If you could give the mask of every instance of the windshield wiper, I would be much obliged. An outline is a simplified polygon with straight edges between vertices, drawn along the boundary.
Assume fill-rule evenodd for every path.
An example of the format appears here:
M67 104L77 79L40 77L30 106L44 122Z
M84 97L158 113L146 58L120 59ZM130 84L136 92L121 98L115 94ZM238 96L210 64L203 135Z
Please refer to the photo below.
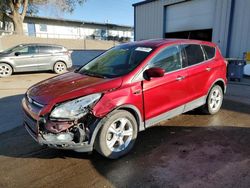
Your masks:
M87 75L93 77L106 78L108 78L104 76L96 73L84 71L83 73L82 71L82 74Z

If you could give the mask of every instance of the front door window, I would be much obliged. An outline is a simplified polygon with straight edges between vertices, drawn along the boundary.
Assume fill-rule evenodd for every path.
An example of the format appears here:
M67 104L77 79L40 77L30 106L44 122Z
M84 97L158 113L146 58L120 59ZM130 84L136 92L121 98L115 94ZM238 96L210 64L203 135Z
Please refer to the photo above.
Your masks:
M167 48L162 51L155 57L153 59L149 64L149 68L153 67L157 67L161 68L165 70L165 72L171 72L179 69L182 68L181 56L179 50L177 46L173 46Z

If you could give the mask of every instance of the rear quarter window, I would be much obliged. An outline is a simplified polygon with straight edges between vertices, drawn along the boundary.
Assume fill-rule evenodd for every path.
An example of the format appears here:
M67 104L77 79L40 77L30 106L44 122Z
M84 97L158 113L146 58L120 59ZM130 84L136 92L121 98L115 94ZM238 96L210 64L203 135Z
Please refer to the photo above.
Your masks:
M216 51L214 47L204 45L202 46L206 54L207 59L212 59L215 55L215 51Z
M54 53L58 53L63 51L63 48L61 47L54 46L56 47L52 47L53 54Z

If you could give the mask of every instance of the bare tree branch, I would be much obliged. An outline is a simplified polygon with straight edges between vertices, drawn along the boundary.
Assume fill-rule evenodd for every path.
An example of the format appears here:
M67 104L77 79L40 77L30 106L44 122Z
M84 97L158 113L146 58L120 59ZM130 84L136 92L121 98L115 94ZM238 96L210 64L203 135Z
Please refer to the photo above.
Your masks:
M28 0L23 0L23 9L21 14L22 18L23 20L25 16L28 8Z
M12 13L13 11L14 13L14 5L12 1L10 0L8 0L8 3Z
M72 13L74 9L75 9L77 5L81 5L87 0L0 0L0 12L4 13L7 16L11 19L14 25L14 29L17 34L23 34L23 21L27 13L28 14L35 14L39 11L38 6L42 6L47 5L55 10L57 10L61 12L67 12Z

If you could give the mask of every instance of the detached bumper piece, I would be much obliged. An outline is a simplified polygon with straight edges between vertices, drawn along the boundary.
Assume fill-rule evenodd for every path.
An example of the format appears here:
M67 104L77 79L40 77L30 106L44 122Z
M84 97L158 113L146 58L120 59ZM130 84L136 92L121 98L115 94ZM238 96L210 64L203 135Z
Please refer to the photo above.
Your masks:
M69 150L73 150L79 152L89 152L93 150L93 148L89 143L88 145L88 141L80 143L75 143L73 140L73 136L69 133L61 133L56 135L51 133L47 133L49 134L40 135L40 133L37 137L37 142L41 144L42 145L46 145L52 148L63 149ZM72 141L71 139L72 137Z
M38 122L30 117L25 113L24 114L24 127L25 127L27 131L35 141L42 145L46 145L52 148L71 150L73 150L79 152L89 152L93 150L93 147L86 138L87 133L81 129L76 126L72 127L71 131L66 132L54 133L46 133L39 130ZM84 138L87 141L83 141Z
M76 143L74 142L75 136L72 132L67 132L69 133L64 132L56 134L52 133L43 133L42 135L40 131L37 135L36 133L31 127L31 125L28 125L26 121L24 121L24 125L27 131L32 137L35 141L42 145L46 145L52 148L60 149L73 150L79 152L89 152L93 150L93 146L88 143L90 142L87 141L79 143Z

